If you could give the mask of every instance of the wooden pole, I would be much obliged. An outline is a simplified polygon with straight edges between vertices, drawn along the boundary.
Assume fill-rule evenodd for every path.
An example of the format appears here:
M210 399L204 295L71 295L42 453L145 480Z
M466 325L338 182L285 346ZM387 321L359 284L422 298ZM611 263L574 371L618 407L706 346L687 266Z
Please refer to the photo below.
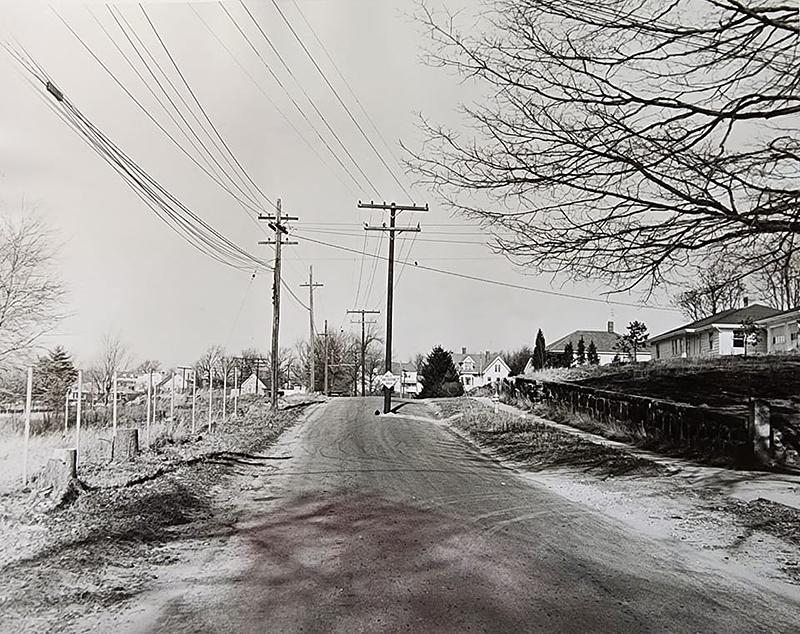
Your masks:
M192 392L192 404L191 425L192 435L196 434L196 389L197 385L196 380L196 370L192 370L192 379L193 383Z
M26 399L25 419L24 438L23 480L23 486L26 486L28 482L28 462L29 448L30 426L32 399L32 390L33 368L29 366L27 376Z
M225 422L226 416L226 407L228 395L227 394L227 365L223 362L223 388L222 411L222 424L226 423Z
M65 399L64 416L64 435L66 439L68 432L68 426L69 404L69 387L66 391Z
M172 372L171 384L170 407L170 421L174 423L175 394L175 381L176 377L175 372Z
M146 399L146 442L148 449L150 446L150 427L151 405L152 379L152 370L149 374L149 378L147 386Z
M118 376L116 370L113 374L113 393L112 416L112 436L116 436L117 431L118 415Z
M76 453L76 464L79 459L80 453L80 431L81 423L82 401L82 370L78 370L78 390L76 410L76 447L75 445Z
M238 376L238 367L235 367L234 370L234 416L238 415L238 399L239 395Z
M212 369L213 368L209 367L209 387L208 410L208 417L207 430L210 434L212 430L212 415L213 393L213 386Z

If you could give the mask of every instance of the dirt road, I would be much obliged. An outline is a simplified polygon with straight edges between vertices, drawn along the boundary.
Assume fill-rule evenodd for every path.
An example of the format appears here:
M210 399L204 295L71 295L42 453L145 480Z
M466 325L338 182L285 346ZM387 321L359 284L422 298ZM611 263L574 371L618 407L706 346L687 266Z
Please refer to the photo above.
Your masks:
M800 620L800 590L784 585L766 586L682 544L644 538L618 522L536 486L481 453L439 423L423 420L431 413L417 403L398 410L403 417L376 417L379 399L339 399L321 407L277 442L270 461L243 461L235 494L241 512L232 532L179 542L181 564L166 569L152 588L125 610L90 616L75 628L122 632L358 632L362 631L619 632L791 632Z

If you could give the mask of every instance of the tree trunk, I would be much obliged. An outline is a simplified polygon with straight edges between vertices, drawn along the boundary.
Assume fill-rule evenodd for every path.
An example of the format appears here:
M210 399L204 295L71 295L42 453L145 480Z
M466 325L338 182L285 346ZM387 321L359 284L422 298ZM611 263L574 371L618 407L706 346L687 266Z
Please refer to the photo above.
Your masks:
M138 429L134 428L128 429L118 429L116 435L113 440L112 451L112 460L118 462L129 461L135 459L139 452Z
M77 478L76 465L77 453L76 449L66 449L61 448L54 449L53 456L48 462L42 476L42 485L39 489L47 489L52 488L54 493L59 493L65 490L72 481Z

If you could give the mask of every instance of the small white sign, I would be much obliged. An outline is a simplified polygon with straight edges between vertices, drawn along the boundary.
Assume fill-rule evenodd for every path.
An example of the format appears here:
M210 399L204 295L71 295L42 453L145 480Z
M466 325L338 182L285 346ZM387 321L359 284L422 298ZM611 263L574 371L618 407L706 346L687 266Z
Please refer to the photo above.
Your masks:
M393 388L399 378L391 373L392 372L387 371L381 378L381 382L385 388L389 389Z

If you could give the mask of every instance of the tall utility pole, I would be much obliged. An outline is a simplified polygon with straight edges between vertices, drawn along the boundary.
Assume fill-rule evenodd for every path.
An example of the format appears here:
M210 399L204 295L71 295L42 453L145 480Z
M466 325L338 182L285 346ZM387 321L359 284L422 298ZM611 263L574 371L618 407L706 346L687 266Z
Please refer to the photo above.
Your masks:
M365 376L366 371L365 366L366 340L366 336L365 325L377 323L377 321L365 321L365 315L370 314L379 314L381 311L360 309L358 310L347 310L347 314L358 314L361 315L360 322L350 322L353 323L360 323L361 325L361 396L365 397L365 387L366 383Z
M281 200L279 198L276 205L276 215L259 215L259 220L268 220L268 225L275 233L275 239L273 240L259 242L259 244L275 244L275 258L273 274L273 313L272 336L272 382L271 403L272 409L277 409L278 405L279 359L279 330L280 308L281 260L281 245L294 245L298 242L286 241L283 236L288 234L288 228L283 222L297 220L299 218L281 214Z
M325 285L321 283L315 283L313 280L313 271L312 266L309 266L309 280L308 284L301 284L301 287L309 287L309 311L310 341L309 352L310 363L309 378L309 393L315 392L315 337L314 314L314 289Z
M329 349L328 336L328 323L325 319L324 326L324 335L325 339L324 350L324 381L323 385L324 389L324 393L327 397L329 388L328 383L328 374L329 362L328 353Z
M385 369L387 373L391 373L392 353L392 334L394 267L395 235L402 232L417 232L421 230L419 226L415 227L400 228L396 227L396 218L397 214L404 211L413 212L428 212L428 204L423 207L414 205L397 205L393 203L362 203L358 201L358 209L390 210L390 223L388 227L384 224L380 226L365 226L366 231L380 231L389 233L388 277L387 288L386 335L386 350ZM391 396L393 388L384 386L384 413L389 413L391 409Z

